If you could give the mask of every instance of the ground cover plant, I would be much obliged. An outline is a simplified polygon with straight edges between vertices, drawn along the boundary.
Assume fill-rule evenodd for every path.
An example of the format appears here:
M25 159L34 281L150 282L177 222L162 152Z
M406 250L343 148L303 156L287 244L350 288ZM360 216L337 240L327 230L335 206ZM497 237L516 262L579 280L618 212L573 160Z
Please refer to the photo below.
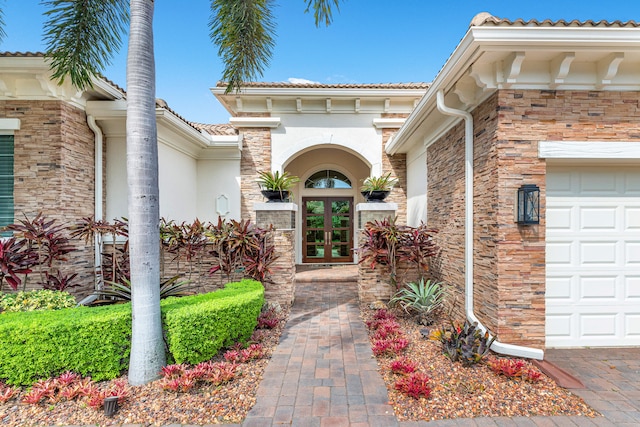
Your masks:
M511 358L499 358L490 352L478 360L477 356L485 337L470 325L465 329L464 322L453 322L440 318L425 331L425 327L416 323L414 318L401 309L373 309L363 305L361 311L363 319L368 327L372 349L376 347L381 331L389 330L396 336L400 335L409 343L401 352L387 351L376 352L380 372L387 386L390 403L400 421L410 421L481 417L552 415L583 415L593 417L599 415L578 397L558 386L526 360ZM473 338L474 351L469 351L469 357L459 357L454 361L446 355L440 339L431 339L439 336L440 331L445 331L445 337L457 336L460 346L452 346L457 350Z

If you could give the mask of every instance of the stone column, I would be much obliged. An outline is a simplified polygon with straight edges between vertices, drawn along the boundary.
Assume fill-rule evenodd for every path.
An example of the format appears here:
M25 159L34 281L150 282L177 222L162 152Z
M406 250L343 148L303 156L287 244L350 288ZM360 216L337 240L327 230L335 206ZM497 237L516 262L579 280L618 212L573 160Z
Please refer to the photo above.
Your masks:
M373 269L360 263L359 265L358 284L358 292L360 301L368 304L377 301L388 302L395 291L389 282L388 275L383 272L380 267ZM366 223L375 220L379 221L386 218L393 219L396 215L398 207L396 203L360 203L356 205L357 222L360 241L362 241L363 236L362 232Z
M263 228L273 225L275 229L274 234L275 251L277 258L272 267L271 279L273 283L265 283L265 296L268 302L276 302L284 306L289 306L293 304L295 292L295 217L298 206L293 203L254 203L254 209L256 216L256 225Z

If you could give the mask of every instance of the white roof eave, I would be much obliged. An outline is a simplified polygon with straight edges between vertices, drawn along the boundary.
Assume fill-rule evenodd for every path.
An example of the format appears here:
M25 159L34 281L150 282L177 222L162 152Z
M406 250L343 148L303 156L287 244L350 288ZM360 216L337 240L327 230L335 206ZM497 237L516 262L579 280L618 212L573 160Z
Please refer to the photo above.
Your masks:
M441 115L440 121L451 123L455 121L442 115L436 108L436 94L440 89L447 93L467 70L470 65L485 52L489 50L517 51L542 50L562 52L570 50L598 50L614 48L626 51L640 51L640 29L633 27L551 27L529 26L521 27L485 26L469 27L469 29L406 121L386 147L386 152L392 155L399 152L405 152L418 143L422 143L422 135L425 131L420 127L431 114Z

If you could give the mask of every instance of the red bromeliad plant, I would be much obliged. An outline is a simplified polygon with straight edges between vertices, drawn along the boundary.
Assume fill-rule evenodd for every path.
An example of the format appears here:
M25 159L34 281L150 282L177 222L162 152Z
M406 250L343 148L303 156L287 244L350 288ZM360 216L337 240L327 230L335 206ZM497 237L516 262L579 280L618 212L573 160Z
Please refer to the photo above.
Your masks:
M429 378L427 375L420 372L416 372L408 376L405 376L399 379L395 384L395 389L416 399L423 397L428 398L431 393L431 389L429 385Z
M390 367L391 371L398 374L409 374L415 372L417 368L417 365L406 357L400 357L391 362Z
M160 381L160 385L164 390L184 393L189 391L200 383L208 383L217 386L230 381L236 377L238 366L234 363L205 361L191 368L186 365L170 365L163 368L161 373L163 377Z
M429 229L423 224L417 227L396 224L395 219L385 219L378 221L367 222L363 231L364 239L357 250L360 257L359 263L363 264L372 269L381 266L388 271L392 286L397 287L398 279L397 275L398 265L403 262L414 266L421 277L428 271L428 259L437 254L438 248L433 241L432 234L438 232L433 229Z
M6 402L18 394L19 390L18 388L10 386L5 385L3 382L0 382L0 403L4 403Z
M534 369L528 367L525 361L518 359L501 358L499 359L495 359L489 362L488 365L494 373L505 376L512 379L517 378L521 378L527 381L534 382L538 381L541 377L541 373Z

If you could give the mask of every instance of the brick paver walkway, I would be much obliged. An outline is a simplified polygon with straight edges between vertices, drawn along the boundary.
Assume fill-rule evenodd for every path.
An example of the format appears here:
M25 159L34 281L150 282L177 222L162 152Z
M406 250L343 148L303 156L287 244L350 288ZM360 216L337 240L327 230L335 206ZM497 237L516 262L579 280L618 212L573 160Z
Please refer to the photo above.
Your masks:
M242 426L269 426L273 425L314 426L387 426L398 425L393 410L389 403L385 385L377 370L377 365L371 351L366 328L360 319L357 298L357 287L354 283L336 282L331 283L310 281L297 284L295 303L280 342L265 371L263 380L258 390L257 401Z

